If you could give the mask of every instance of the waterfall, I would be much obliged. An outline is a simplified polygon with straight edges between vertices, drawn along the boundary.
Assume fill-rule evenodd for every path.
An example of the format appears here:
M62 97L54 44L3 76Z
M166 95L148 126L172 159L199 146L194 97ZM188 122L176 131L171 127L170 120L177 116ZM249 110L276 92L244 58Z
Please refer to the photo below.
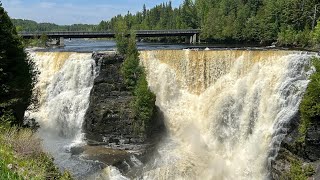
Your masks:
M69 170L77 173L79 168L83 168L82 172L85 172L88 167L84 165L85 163L70 159L70 154L66 153L71 146L82 143L82 135L81 131L85 113L89 105L89 96L97 72L95 61L91 58L91 54L87 53L55 52L31 52L30 56L34 61L40 73L38 79L34 92L38 95L38 108L35 110L27 112L26 115L30 118L34 118L40 125L39 134L43 141L44 146L54 157L56 162L60 168Z
M144 168L145 170L141 178L146 179L215 179L220 180L239 179L248 180L267 179L268 169L268 163L275 155L286 133L285 124L289 122L291 118L297 114L300 102L308 83L308 78L312 71L310 63L311 54L289 51L247 51L237 50L197 51L187 50L181 51L171 50L163 51L141 51L141 62L146 69L148 82L151 89L157 96L156 105L163 111L169 134L167 139L159 145L158 151L159 155Z

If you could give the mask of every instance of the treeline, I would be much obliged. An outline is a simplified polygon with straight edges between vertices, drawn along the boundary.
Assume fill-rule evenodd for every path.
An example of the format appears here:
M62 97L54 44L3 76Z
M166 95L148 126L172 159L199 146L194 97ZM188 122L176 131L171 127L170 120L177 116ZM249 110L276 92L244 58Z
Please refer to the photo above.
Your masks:
M279 45L286 46L312 46L319 43L320 31L320 24L317 25L320 13L316 13L316 7L320 9L320 5L317 7L318 0L192 0L186 0L177 8L173 8L170 2L162 4L148 10L144 6L142 11L135 14L129 13L123 16L119 15L113 18L109 21L103 21L98 25L98 29L113 29L117 21L125 21L130 29L181 29L190 28L194 29L198 28L202 30L201 38L206 41L211 42L254 42L264 44L270 44L277 41Z
M64 25L59 25L52 23L38 23L34 21L30 20L16 19L12 19L13 24L16 26L18 32L19 31L33 32L38 31L95 31L97 26L97 25L82 24Z
M115 25L120 21L125 21L129 29L141 30L148 29L185 29L189 28L196 29L202 29L201 39L205 41L210 42L254 42L264 44L270 44L277 41L279 45L286 46L312 46L319 43L320 32L320 28L317 22L320 14L315 11L320 12L320 5L317 7L318 0L184 0L182 4L176 8L172 6L171 1L160 4L148 10L144 4L141 12L133 14L129 12L125 15L119 15L114 17L108 21L102 21L97 25L82 25L60 26L48 23L35 24L35 22L16 20L13 22L25 31L30 31L75 30L102 31L115 30Z

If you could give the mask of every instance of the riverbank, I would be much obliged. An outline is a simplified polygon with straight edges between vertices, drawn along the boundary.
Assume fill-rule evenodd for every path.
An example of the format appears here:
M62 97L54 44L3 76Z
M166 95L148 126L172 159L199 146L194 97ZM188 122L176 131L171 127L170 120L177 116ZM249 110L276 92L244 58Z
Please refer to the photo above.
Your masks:
M42 150L41 139L34 134L31 129L24 128L8 127L0 127L0 179L20 180L25 179L50 179L69 180L73 179L70 174L66 171L62 172L55 166L53 162L53 158Z

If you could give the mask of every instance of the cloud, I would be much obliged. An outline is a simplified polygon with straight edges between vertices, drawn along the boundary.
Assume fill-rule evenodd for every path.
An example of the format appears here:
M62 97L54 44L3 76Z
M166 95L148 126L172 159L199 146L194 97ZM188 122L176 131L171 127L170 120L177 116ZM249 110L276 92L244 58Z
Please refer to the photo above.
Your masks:
M39 5L40 8L52 8L56 6L56 3L48 2L40 2Z

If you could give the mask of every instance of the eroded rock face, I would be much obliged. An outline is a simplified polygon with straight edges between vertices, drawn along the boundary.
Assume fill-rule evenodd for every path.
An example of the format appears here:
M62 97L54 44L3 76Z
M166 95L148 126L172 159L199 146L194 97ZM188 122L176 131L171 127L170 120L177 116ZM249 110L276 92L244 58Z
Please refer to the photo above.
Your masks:
M93 87L90 94L90 104L85 116L85 119L83 125L83 130L86 135L86 138L89 145L101 145L105 144L115 148L130 149L130 146L125 145L135 144L135 145L144 143L148 140L152 141L153 137L149 137L146 140L146 136L140 136L134 133L134 113L130 106L131 101L133 97L132 92L127 89L120 72L121 65L125 58L114 53L102 54L94 53L93 57L99 65L99 75L95 78ZM152 136L156 136L164 130L164 126L162 114L159 109L157 109L153 119Z
M316 161L320 159L320 121L318 120L314 120L316 121L312 121L311 124L308 129L306 135L306 145L305 150L307 158L311 161Z
M316 179L320 178L320 121L313 121L307 130L305 141L305 143L299 142L299 132L300 114L297 114L291 121L288 125L288 132L285 138L282 142L280 149L276 158L272 163L270 169L270 179L274 179L276 180L285 178L290 172L290 168L293 161L297 161L301 162L303 168L308 166L312 166L315 171L312 177Z
M83 126L84 131L89 144L96 143L107 143L105 144L114 143L119 143L123 141L129 142L138 138L134 134L134 130L132 125L134 118L133 112L130 108L130 102L133 96L131 92L127 90L120 73L120 67L124 57L114 54L93 54L93 58L100 64L100 71L94 82L94 85L90 94L90 104L85 116L85 120Z

